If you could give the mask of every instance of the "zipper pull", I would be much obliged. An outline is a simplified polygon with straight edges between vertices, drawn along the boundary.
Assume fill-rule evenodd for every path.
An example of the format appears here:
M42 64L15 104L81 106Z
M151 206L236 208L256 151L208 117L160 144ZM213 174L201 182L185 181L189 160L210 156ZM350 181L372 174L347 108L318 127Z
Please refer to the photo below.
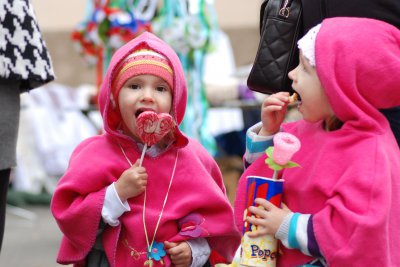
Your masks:
M288 18L290 14L289 1L290 0L285 0L283 6L279 11L279 15L283 17Z

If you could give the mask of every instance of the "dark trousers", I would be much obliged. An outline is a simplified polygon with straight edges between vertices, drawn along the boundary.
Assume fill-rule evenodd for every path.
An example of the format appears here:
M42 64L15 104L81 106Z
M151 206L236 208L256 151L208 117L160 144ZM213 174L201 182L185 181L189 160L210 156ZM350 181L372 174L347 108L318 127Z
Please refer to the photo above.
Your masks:
M391 128L399 146L400 148L400 105L399 107L395 107L390 109L384 109L380 111L385 115L385 116L388 120L390 124Z
M3 170L0 170L0 252L1 250L4 233L5 219L6 208L7 194L9 185L9 181L11 169L7 169Z

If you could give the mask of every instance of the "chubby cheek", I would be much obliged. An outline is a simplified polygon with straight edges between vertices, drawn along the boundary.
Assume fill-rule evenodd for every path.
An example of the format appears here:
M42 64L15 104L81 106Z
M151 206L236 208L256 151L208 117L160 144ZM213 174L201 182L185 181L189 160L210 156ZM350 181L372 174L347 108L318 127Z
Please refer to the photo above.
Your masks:
M122 114L122 129L124 133L125 134L139 141L140 140L137 134L137 130L136 119L134 115L128 114Z
M134 109L124 101L119 101L119 110L122 122L122 127L125 134L127 134L131 135L131 133L135 131L136 127L136 120L134 112Z
M315 109L314 108L309 106L307 101L305 101L303 100L307 98L304 98L302 96L302 101L299 103L298 108L299 111L302 115L304 120L311 122L315 121L313 119L315 111Z
M131 129L135 127L136 126L135 119L135 118L132 113L124 112L125 111L121 110L121 117L123 125Z
M132 138L133 137L136 140L140 140L140 139L137 133L138 132L137 130L136 121L135 119L133 123L132 124L130 133Z
M172 96L169 94L164 95L166 96L160 97L161 98L157 100L160 111L159 109L160 114L161 113L167 113L171 114L172 106Z

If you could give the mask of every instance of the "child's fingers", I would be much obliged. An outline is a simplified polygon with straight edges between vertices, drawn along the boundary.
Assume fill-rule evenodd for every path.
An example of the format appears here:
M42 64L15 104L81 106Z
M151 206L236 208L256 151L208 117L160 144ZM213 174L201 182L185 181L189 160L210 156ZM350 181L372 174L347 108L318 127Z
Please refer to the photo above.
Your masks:
M134 169L138 170L142 168L141 166L140 168L140 160L139 159L135 161L134 164L131 165L130 169Z
M269 114L273 114L277 112L281 112L283 115L286 110L286 108L288 104L289 98L283 99L273 98L269 98L271 99L268 99L263 103L261 112L266 115Z
M177 246L179 244L177 243L166 241L164 243L166 249L170 249Z
M177 267L183 267L190 266L191 258L191 251L189 245L185 242L180 242L182 243L178 243L175 247L171 248L167 251L169 253L171 261Z
M265 107L263 110L263 112L274 113L272 112L282 111L284 108L284 106L276 105L272 105Z
M140 166L140 160L138 159L130 168L131 170L135 169L136 172L141 174L146 173L146 168L142 166Z
M140 159L137 159L133 165L131 166L134 167L139 167L140 165Z
M168 251L170 255L175 256L173 255L177 256L183 253L183 251L181 247L179 246L175 246L177 247L170 248Z
M252 238L254 238L262 236L269 234L268 233L266 229L267 228L262 228L262 229L250 232L247 232L247 235Z
M250 208L249 206L249 211L256 216L264 218L267 216L267 212L264 208L259 206L260 207L251 206Z
M247 222L251 224L252 224L252 231L246 233L251 237L258 237L264 235L269 234L268 229L266 226L266 224L265 220L259 218L253 217L247 217Z
M286 103L287 102L279 98L270 97L265 100L262 107L265 109L265 108L273 106L280 107L286 106L285 105Z
M282 91L277 93L276 93L273 95L285 97L289 97L290 96L289 92Z
M183 254L184 250L184 247L180 244L182 243L177 243L165 241L165 245L167 250L167 253L172 257L170 258L175 260L180 258L181 254Z
M289 93L285 92L279 92L281 93L274 94L266 98L264 102L264 105L273 105L271 104L280 105L284 105L289 103L290 98Z
M251 216L252 217L247 217L247 222L251 224L257 228L250 232L248 232L249 237L258 237L263 235L270 234L267 227L265 218L259 218Z
M252 224L253 225L259 226L264 224L264 222L265 222L263 218L259 218L252 216L248 216L246 219L248 223Z
M256 198L255 201L255 203L260 205L266 209L267 211L271 211L269 210L276 208L276 206L267 200L262 198Z

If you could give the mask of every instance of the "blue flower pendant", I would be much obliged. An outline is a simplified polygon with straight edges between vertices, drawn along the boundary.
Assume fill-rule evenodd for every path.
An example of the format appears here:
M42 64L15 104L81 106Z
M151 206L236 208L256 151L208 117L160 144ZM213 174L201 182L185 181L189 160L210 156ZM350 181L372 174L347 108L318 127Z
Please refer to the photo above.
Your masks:
M144 265L147 266L152 267L153 265L153 259L156 261L160 261L161 264L164 265L164 262L162 258L166 255L166 252L164 248L164 244L161 242L159 243L154 241L151 247L149 247L147 255L148 259L148 260L145 261Z

